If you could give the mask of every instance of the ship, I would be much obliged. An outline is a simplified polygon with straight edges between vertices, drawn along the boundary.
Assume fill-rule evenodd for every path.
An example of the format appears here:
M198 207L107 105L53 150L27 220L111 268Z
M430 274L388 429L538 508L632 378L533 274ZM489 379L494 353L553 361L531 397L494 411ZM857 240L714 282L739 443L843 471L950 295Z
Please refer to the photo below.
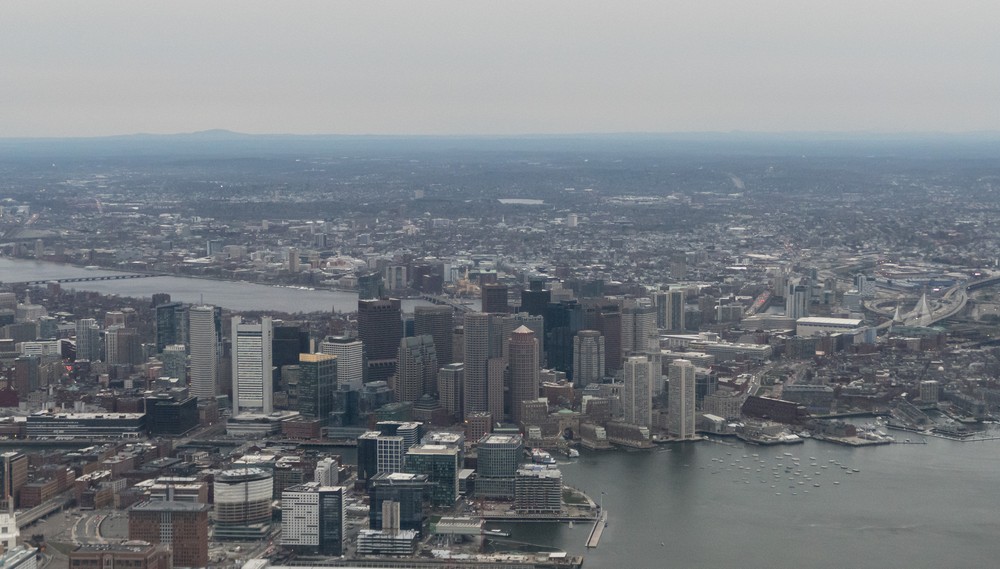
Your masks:
M556 464L555 459L546 451L539 449L533 449L531 452L532 461L537 464L543 464L547 465Z

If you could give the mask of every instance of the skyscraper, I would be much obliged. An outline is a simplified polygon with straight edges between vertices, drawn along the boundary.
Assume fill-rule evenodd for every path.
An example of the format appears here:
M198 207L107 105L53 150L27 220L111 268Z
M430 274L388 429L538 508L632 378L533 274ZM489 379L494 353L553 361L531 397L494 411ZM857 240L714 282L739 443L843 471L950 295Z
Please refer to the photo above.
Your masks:
M344 487L336 486L323 486L313 481L286 488L282 493L282 528L281 545L319 554L337 556L343 553L346 504Z
M89 318L79 319L76 323L76 360L98 361L100 358L100 328L94 319Z
M576 300L565 300L557 303L553 302L548 305L544 320L544 328L546 337L545 348L547 365L552 368L564 372L571 378L573 371L573 338L577 332L583 328L583 312L582 307Z
M656 320L656 310L649 299L641 298L631 303L622 310L622 344L623 356L647 352L650 345L650 338L657 337Z
M137 365L142 361L141 346L137 330L119 325L114 325L105 333L106 357L107 363L111 365Z
M629 356L625 361L623 369L624 373L623 398L622 405L625 423L648 427L652 427L652 402L653 388L651 363L646 356Z
M465 383L463 391L463 409L465 415L475 412L485 412L489 410L487 391L487 362L489 358L490 333L490 316L486 312L466 313L464 321L464 365Z
M452 338L454 326L454 310L449 306L418 306L414 308L414 335L432 335L439 365L453 364Z
M363 343L356 338L344 336L337 337L329 336L320 343L320 352L326 354L337 356L337 378L338 386L347 386L352 390L361 390L364 376L364 362Z
M695 367L690 361L682 359L676 359L669 365L668 410L668 434L674 437L686 439L694 438L695 433L695 418L696 384Z
M522 402L537 399L539 394L539 377L538 342L533 331L524 325L513 331L510 337L508 363L509 369L511 400L511 412L512 420L516 424L522 420L521 406Z
M453 363L441 367L438 374L438 395L441 405L454 417L463 417L463 388L465 380L464 375L464 363Z
M333 395L337 387L337 359L334 355L302 353L299 357L298 409L303 417L320 420L321 424L326 424L330 412L333 408Z
M156 344L157 352L161 352L167 345L178 344L188 344L188 311L186 306L179 302L169 302L156 307Z
M401 306L399 299L363 300L358 302L358 337L363 343L367 359L368 372L365 381L388 381L396 371L396 361L400 341L403 336L402 329Z
M551 291L540 288L535 288L536 283L532 281L532 288L528 290L522 290L521 295L521 304L520 311L525 312L531 315L544 316L546 312L548 305L551 301ZM541 286L544 286L544 281L541 281Z
M190 360L190 393L201 402L213 399L217 393L217 378L220 353L221 315L215 306L204 305L192 307L189 312Z
M166 377L177 378L183 385L187 385L188 380L187 367L187 355L185 345L174 344L165 347L160 357L163 364L163 373ZM194 322L194 316L192 311L192 325ZM195 332L192 328L192 338Z
M785 294L786 308L786 317L796 319L809 316L809 312L810 288L807 279L796 279L798 280L788 282Z
M243 324L240 316L234 316L232 320L232 342L233 412L234 416L246 411L257 412L268 414L273 411L272 360L272 322L270 317L262 317L260 324Z
M416 401L424 394L435 394L437 390L437 374L439 370L434 339L430 334L401 339L398 351L398 362L394 385L394 397L397 402L411 402Z
M505 314L509 312L508 293L508 286L500 284L487 284L482 286L482 311L488 313L496 313Z
M623 358L622 353L622 321L620 309L615 303L607 303L598 307L596 316L597 328L601 333L605 342L605 375L614 376L622 367Z
M573 377L575 385L584 387L592 383L599 383L604 375L605 365L605 345L603 336L597 330L582 330L574 337L574 365Z
M666 323L665 328L670 331L681 331L685 330L685 291L682 289L673 289L668 292L667 304L665 313Z

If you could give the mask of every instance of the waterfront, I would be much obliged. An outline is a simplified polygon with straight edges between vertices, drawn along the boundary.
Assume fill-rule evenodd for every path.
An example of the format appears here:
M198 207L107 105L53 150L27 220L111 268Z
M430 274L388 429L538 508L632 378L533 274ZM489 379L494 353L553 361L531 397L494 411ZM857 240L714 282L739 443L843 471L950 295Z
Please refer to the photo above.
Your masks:
M290 313L324 311L354 312L357 308L358 293L345 291L311 290L228 281L175 276L163 276L154 278L70 283L63 285L65 289L85 290L128 297L147 298L158 292L170 293L172 300L190 303L207 303L238 311L269 310ZM114 275L122 273L104 270L88 270L77 266L0 257L0 281L11 282ZM421 300L403 300L402 305L404 312L412 312L414 306L430 304Z
M499 524L512 532L511 540L554 546L586 557L585 567L773 567L777 568L910 567L993 567L1000 550L995 538L1000 526L996 489L1000 484L1000 447L996 441L965 443L929 438L926 444L852 448L809 440L793 447L766 447L708 442L661 447L648 452L583 452L581 458L560 464L566 484L583 489L596 500L606 491L603 501L610 520L597 549L585 549L592 524ZM772 469L778 464L792 464L785 451L798 458L812 480L802 484L782 466L778 478Z

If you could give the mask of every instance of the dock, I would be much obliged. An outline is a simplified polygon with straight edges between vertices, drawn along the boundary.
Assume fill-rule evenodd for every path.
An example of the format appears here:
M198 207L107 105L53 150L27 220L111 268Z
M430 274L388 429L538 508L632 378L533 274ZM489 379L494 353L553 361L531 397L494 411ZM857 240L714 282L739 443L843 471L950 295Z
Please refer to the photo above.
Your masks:
M587 549L597 547L604 530L607 524L608 514L606 510L604 510L596 521L591 531L586 544Z

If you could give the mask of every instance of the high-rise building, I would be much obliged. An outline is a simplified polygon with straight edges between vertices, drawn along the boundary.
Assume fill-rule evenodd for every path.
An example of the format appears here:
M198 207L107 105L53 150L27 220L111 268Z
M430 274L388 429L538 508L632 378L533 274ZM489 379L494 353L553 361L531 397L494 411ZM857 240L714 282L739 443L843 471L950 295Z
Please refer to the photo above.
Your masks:
M272 332L272 322L270 317L262 317L260 324L243 324L240 316L234 316L232 320L232 368L233 412L234 416L246 411L270 414L273 410Z
M673 289L668 291L667 304L665 314L665 328L670 331L681 331L685 330L685 291L682 289Z
M369 493L370 499L369 528L374 529L383 529L383 502L391 501L399 504L399 529L421 532L423 523L423 500L429 478L423 474L415 474L399 472L382 472L372 478Z
M622 344L623 356L648 352L650 344L650 339L658 337L656 326L656 310L649 299L637 299L622 309Z
M363 343L356 338L344 336L335 337L330 335L320 343L320 352L326 354L337 356L337 377L338 387L346 386L356 391L361 389L365 371Z
M173 567L206 567L209 561L208 548L208 530L209 514L213 506L196 502L167 500L143 502L131 507L128 513L128 535L130 540L139 540L155 544L162 544L170 546L173 556Z
M369 273L358 275L358 292L359 300L379 299L383 296L384 290L382 274L378 272Z
M76 323L76 360L87 360L92 362L100 360L100 328L94 319L89 318L79 319Z
M167 345L178 344L188 344L188 311L186 306L179 302L169 302L156 307L156 346L157 352L161 352Z
M573 366L573 339L576 333L583 329L583 308L576 300L565 300L563 301L550 303L547 308L544 321L546 361L549 367L566 373L568 377L572 380Z
M0 511L5 511L9 508L20 506L20 493L22 488L27 482L29 461L27 455L16 451L10 451L0 454Z
M538 342L534 332L526 326L522 326L513 331L510 337L508 362L511 399L511 415L514 423L519 424L522 418L522 402L537 399L539 394L539 379Z
M576 386L585 387L592 383L600 383L604 375L605 365L605 345L604 338L598 330L580 330L574 339L574 364L573 379Z
M515 480L514 509L520 513L559 513L562 509L562 475L558 469L548 468L541 465L532 465L517 470Z
M137 330L133 328L126 328L121 325L115 325L106 331L105 338L107 363L111 365L138 365L142 360L141 344Z
M344 487L336 486L324 486L314 481L286 488L282 493L282 530L281 545L327 556L338 556L344 553L346 500Z
M426 475L428 480L430 500L434 506L452 506L459 497L459 473L462 467L461 460L461 452L457 446L434 444L424 444L412 447L407 451L405 462L405 470L409 473Z
M652 427L652 415L653 375L652 364L646 356L629 356L625 361L623 370L624 374L624 383L622 391L622 407L626 423L647 427Z
M793 319L797 319L809 316L810 287L807 279L799 279L792 281L788 281L785 296L786 305L785 316Z
M452 363L441 367L438 374L438 395L441 405L454 417L463 417L463 388L465 380L464 375L464 363Z
M483 437L479 440L478 445L476 492L477 496L488 498L512 499L514 495L514 489L516 472L520 463L523 449L523 438L518 434L513 435L505 434L490 434Z
M487 387L487 364L490 354L490 314L479 312L466 314L464 320L464 367L465 383L463 391L463 411L465 415L475 412L486 412L490 409Z
M402 436L396 435L384 435L380 434L377 438L376 443L376 472L383 473L402 472L405 453L408 448Z
M322 424L326 424L329 414L333 409L334 392L337 388L337 381L338 361L336 356L321 353L313 354L303 353L299 357L298 410L303 417L310 419L318 419Z
M394 385L394 397L397 402L415 402L424 394L435 394L437 390L437 374L439 369L434 339L430 334L413 337L403 338L400 342L398 353L398 362Z
M250 540L263 539L269 531L272 517L273 476L270 471L259 468L243 468L223 471L215 476L213 485L215 512L214 538L218 540Z
M217 380L219 361L221 354L220 348L221 340L221 311L213 306L204 305L192 307L189 311L190 363L190 393L201 402L213 400L217 393Z
M551 301L551 291L542 289L532 288L528 290L522 290L520 311L537 316L544 316L547 310L548 305ZM544 286L544 281L541 282L542 286Z
M598 307L596 315L596 329L600 331L605 343L605 367L604 374L608 376L615 376L618 370L622 369L623 356L622 341L622 319L620 309L616 304L608 303Z
M414 308L414 334L418 336L423 335L432 335L439 365L445 365L453 363L452 337L454 328L454 310L450 306L436 305L434 306L418 306Z
M403 336L400 299L359 300L357 321L359 338L363 343L367 359L368 372L365 381L388 381L396 371L396 360L400 341Z
M695 418L696 386L695 367L689 360L677 359L670 364L668 375L669 379L668 396L668 434L676 438L689 439L695 437Z
M508 300L508 286L500 284L487 284L482 286L482 312L505 314L510 311Z
M165 347L160 357L163 364L163 375L167 377L178 379L182 385L186 385L188 381L187 364L187 351L185 346L180 344L173 344ZM194 336L194 332L193 325L195 321L194 312L192 308L192 326L191 335Z

